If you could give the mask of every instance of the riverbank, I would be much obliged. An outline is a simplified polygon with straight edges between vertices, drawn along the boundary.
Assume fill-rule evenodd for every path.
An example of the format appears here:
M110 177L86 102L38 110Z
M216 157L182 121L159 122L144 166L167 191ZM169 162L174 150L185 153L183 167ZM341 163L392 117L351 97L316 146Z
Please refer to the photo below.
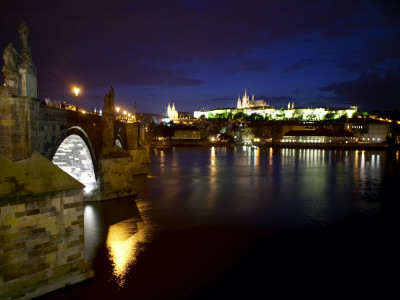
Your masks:
M272 142L267 142L265 143L253 143L253 145L262 148L268 148L272 147L281 148L304 148L327 149L335 149L356 150L369 150L388 149L392 147L389 143L383 142L385 143L298 143L280 142L276 143Z
M397 145L397 147L385 142L381 143L309 143L275 142L255 142L251 145L261 148L302 148L325 149L334 149L357 150L378 150L394 148L399 148ZM159 149L168 149L174 147L228 147L243 146L243 144L239 144L231 143L226 141L212 142L204 140L171 140L168 144L161 147L156 147Z

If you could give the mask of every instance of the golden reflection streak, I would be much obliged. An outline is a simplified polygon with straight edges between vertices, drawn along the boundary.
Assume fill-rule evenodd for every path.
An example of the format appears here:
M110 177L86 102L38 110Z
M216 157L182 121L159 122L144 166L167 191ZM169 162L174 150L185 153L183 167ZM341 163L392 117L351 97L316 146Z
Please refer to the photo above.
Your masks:
M269 152L269 166L271 166L272 168L273 164L273 149L274 148L270 147Z
M355 157L354 164L354 168L357 169L359 165L359 150L355 150Z
M128 219L110 226L108 232L106 243L111 261L112 261L114 269L113 273L120 287L124 285L125 281L125 277L129 270L129 268L136 260L140 244L146 241L147 231L147 226L142 222L136 222L134 218Z
M209 192L205 202L204 201L205 207L208 211L212 211L215 205L215 201L217 192L218 185L217 187L217 177L216 156L216 151L215 147L211 147L210 152L210 163L209 184Z
M215 148L213 147L211 147L210 161L211 169L211 175L215 175L216 171L215 169L216 167L216 157Z
M258 166L259 165L260 157L260 151L258 147L254 149L255 160L254 165Z
M160 167L161 171L164 171L165 163L165 157L164 152L162 149L160 152Z

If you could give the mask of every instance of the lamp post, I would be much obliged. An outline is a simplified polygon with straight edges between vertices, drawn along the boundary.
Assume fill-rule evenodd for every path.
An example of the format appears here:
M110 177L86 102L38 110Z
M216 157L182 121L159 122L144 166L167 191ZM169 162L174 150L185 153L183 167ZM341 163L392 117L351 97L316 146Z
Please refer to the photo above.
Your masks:
M76 97L76 111L78 111L78 96L80 89L78 88L74 88L74 92Z

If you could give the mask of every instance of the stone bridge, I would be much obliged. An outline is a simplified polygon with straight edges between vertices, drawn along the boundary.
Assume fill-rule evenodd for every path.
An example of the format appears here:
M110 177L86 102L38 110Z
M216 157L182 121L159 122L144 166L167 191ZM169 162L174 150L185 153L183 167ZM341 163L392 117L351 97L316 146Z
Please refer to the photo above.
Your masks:
M112 88L104 97L104 115L89 114L41 104L37 96L36 69L32 62L29 44L29 28L23 23L19 30L22 47L20 55L10 43L3 52L4 64L2 71L5 85L0 85L0 299L30 299L87 279L93 277L93 270L85 257L84 240L84 201L97 201L135 195L136 174L145 174L149 172L150 161L149 150L139 123L134 119L117 120L114 110L114 92Z
M148 149L139 122L123 122L116 120L113 106L106 107L104 116L79 112L40 104L38 99L13 95L0 97L0 153L15 163L28 158L35 152L39 153L90 188L94 192L86 194L87 200L100 200L127 195L135 191L129 191L129 183L133 175L148 173L150 160ZM113 97L112 89L106 97Z
M90 200L100 200L130 195L135 192L130 189L133 175L148 173L150 160L149 155L149 148L145 141L144 131L140 129L140 123L136 121L136 106L133 118L117 119L114 110L114 91L112 87L104 98L104 115L85 113L79 111L44 105L37 99L37 91L36 68L32 62L29 41L29 28L23 23L20 29L20 38L22 45L21 55L16 51L10 43L3 52L3 56L5 64L2 69L5 85L0 87L0 153L12 162L16 162L30 158L36 151L61 168L73 177L88 187L93 191L85 196Z

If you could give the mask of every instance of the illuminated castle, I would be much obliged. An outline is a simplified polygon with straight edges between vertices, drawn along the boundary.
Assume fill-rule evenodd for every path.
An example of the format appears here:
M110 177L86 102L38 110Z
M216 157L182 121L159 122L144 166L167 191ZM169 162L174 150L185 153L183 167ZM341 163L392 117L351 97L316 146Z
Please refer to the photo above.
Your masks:
M253 94L251 101L246 89L244 94L241 98L239 94L237 102L237 108L224 108L196 111L194 113L194 117L198 118L202 116L205 118L214 118L224 116L227 118L238 113L242 113L249 116L253 114L259 115L270 120L290 120L294 119L306 121L319 121L327 118L332 119L336 119L344 117L347 118L351 118L356 111L357 113L357 106L353 105L348 108L337 108L333 109L321 107L313 108L294 108L294 102L288 102L287 109L276 109L262 100L254 100L254 96Z
M237 102L237 109L253 108L260 107L271 107L263 100L254 100L254 94L252 95L252 99L251 101L247 93L247 89L245 89L245 93L241 99L239 94L239 96Z

